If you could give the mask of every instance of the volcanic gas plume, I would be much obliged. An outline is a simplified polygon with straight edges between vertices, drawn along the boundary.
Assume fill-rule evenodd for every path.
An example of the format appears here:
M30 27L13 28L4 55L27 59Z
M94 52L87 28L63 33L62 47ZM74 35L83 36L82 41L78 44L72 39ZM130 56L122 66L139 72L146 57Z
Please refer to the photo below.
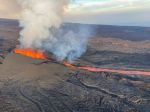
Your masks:
M22 16L20 20L20 25L22 28L20 35L19 42L20 40L20 47L23 48L40 49L45 50L54 54L57 60L61 61L65 59L67 59L71 62L82 55L86 50L86 46L89 36L89 31L87 31L87 29L79 27L77 31L78 32L70 31L72 30L67 30L67 31L62 27L64 23L63 24L64 19L63 16L68 5L69 1L67 0L19 0L19 3L22 7Z

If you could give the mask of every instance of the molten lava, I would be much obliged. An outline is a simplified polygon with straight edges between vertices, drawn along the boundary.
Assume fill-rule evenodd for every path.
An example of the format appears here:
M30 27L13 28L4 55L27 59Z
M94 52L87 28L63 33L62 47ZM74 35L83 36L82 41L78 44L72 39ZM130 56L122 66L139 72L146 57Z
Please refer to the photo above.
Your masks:
M68 62L66 61L64 61L63 64L68 67L72 68L76 67L74 66Z
M129 75L145 75L150 76L150 72L142 71L133 71L129 70L131 71L127 70L116 70L108 68L100 68L88 67L84 66L86 67L81 66L83 67L78 67L76 68L81 69L93 72L106 72L115 73Z
M17 49L17 48L12 51L17 54L21 54L29 57L37 59L48 60L44 55L44 52L40 50L35 50L31 49L27 48L29 49L21 48L23 49Z
M87 67L89 66L75 66L66 61L61 62L64 63L62 64L66 66L66 67L79 69L82 70L86 70L92 72L105 72L116 73L128 75L145 75L150 76L150 72L141 71L137 71L121 70L117 70L105 68ZM44 54L44 51L38 50L28 49L24 49L24 48L22 49L14 49L13 52L15 53L24 55L32 58L45 60L50 61L48 57L47 59Z

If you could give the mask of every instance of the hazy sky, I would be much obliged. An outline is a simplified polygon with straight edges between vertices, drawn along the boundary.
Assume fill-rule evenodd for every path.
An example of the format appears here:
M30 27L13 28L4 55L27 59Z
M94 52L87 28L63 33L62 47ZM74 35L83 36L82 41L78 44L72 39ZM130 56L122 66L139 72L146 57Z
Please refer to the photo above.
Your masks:
M89 23L102 24L123 25L128 25L133 26L131 25L144 26L150 26L150 0L72 0L72 3L68 12L68 20L73 21Z
M69 8L66 13L65 16L66 21L84 23L104 24L115 25L126 25L133 26L131 25L142 26L150 26L150 0L70 0L70 3ZM16 4L15 0L0 0L0 17L12 18L16 18L18 15L19 10L19 6Z

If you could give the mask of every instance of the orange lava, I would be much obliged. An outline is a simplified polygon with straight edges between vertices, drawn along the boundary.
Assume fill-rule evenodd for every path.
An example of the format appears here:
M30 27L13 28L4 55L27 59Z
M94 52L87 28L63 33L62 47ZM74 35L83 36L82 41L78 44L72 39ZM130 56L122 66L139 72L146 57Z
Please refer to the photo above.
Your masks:
M76 67L66 61L64 61L63 64L68 67L72 68Z
M75 66L66 61L63 61L63 63L66 67L79 69L82 70L86 70L92 72L106 72L115 73L127 75L143 75L150 76L150 72L142 71L136 71L122 70L118 70L106 68L98 68L94 67L80 66ZM13 52L19 54L21 54L32 58L46 60L50 61L49 60L49 59L45 57L44 52L40 50L26 49L22 48L24 49L14 49Z
M87 67L78 67L76 68L81 69L93 72L106 72L115 73L129 75L145 75L150 76L150 72L142 71L136 71L122 70L117 70L105 68L101 68Z
M12 51L17 54L21 54L32 58L39 59L46 60L48 59L44 56L44 52L40 50L35 50L27 48L29 49L22 48L20 49L21 48L17 49L17 48Z

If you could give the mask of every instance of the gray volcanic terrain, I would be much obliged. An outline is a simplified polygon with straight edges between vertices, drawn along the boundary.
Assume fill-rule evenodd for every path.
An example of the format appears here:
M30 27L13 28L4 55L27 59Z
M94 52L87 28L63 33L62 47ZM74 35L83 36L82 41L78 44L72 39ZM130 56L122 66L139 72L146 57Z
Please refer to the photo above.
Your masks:
M1 61L0 68L0 112L149 112L150 108L150 77L141 75L128 75L130 74L123 75L115 73L99 72L90 72L76 69L68 68L63 65L59 63L51 62L46 63L42 63L43 61L12 53L12 49L15 48L18 43L17 40L19 36L19 28L16 20L0 20L0 57ZM146 39L135 41L127 39L117 38L109 36L109 38L98 32L89 42L87 52L79 59L73 64L78 65L94 66L104 68L129 69L135 70L150 71L150 43L149 39ZM138 30L136 31L145 33L145 28L140 27L140 31ZM66 29L70 25L66 26Z

